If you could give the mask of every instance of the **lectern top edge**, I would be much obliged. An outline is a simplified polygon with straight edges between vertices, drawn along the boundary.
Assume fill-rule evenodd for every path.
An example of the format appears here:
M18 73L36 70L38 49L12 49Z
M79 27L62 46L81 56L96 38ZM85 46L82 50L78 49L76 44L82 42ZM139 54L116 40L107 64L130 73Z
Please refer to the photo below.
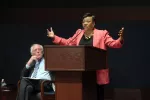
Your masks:
M44 45L44 48L53 48L51 47L59 48L63 48L61 47L66 48L90 48L100 50L106 52L106 50L97 48L92 46L87 46L83 45L77 46L70 46L58 45Z

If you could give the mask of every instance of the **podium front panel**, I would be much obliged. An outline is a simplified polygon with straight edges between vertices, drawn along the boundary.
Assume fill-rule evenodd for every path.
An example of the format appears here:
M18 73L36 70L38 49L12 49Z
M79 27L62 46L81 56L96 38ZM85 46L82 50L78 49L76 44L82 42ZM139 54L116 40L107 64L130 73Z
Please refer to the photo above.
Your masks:
M85 61L84 58L85 60L84 56L85 58L84 53L84 49L80 48L68 47L70 48L64 47L63 48L60 46L52 46L54 47L49 47L44 49L45 55L46 62L45 60L46 68L46 70L56 71L58 70L65 71L63 70L67 71L65 70L72 71L80 71L84 70L84 68L85 64L84 66Z

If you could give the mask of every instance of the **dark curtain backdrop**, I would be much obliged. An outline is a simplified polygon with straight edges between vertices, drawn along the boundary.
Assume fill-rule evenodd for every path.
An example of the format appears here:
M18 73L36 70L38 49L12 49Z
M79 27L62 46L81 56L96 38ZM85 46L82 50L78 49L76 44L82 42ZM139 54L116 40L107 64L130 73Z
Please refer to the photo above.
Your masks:
M109 87L134 87L132 88L141 87L150 87L150 66L149 59L150 55L149 53L150 49L149 44L149 39L150 35L149 26L150 20L127 20L119 21L115 20L113 21L97 21L96 24L96 28L101 29L107 29L110 33L110 35L115 39L119 38L118 37L118 32L121 28L122 26L125 27L124 35L124 39L125 39L123 47L120 49L108 49L108 63L110 70L110 77L111 83L110 81ZM46 33L46 29L52 26L54 31L56 35L58 35L62 37L68 38L73 35L78 28L82 28L80 20L78 21L71 20L67 21L56 21L49 23L44 23L36 24L38 23L22 24L16 23L4 24L0 24L1 44L2 42L1 49L2 47L1 56L2 65L0 67L0 79L4 78L8 84L9 83L16 84L19 79L21 69L23 68L30 57L30 48L31 44L35 43L39 43L43 45L53 45L52 41L48 38Z

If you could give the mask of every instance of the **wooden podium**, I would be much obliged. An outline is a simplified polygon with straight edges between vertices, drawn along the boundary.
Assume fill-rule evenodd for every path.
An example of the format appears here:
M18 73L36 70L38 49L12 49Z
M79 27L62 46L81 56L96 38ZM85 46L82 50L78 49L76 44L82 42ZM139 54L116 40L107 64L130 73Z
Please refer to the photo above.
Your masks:
M55 100L97 100L96 78L96 70L106 68L106 52L107 51L96 48L89 46L65 46L49 45L45 45L44 48L45 66L46 70L48 70L54 72L55 74L56 96Z

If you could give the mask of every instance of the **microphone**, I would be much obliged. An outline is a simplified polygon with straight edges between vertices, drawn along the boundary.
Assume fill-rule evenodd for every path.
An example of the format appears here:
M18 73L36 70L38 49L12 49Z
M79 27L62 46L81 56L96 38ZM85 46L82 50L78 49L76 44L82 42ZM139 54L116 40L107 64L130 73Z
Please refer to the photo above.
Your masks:
M78 31L80 31L71 41L67 43L67 47L72 41L73 43L73 39L74 41L82 31L82 29L78 29Z

